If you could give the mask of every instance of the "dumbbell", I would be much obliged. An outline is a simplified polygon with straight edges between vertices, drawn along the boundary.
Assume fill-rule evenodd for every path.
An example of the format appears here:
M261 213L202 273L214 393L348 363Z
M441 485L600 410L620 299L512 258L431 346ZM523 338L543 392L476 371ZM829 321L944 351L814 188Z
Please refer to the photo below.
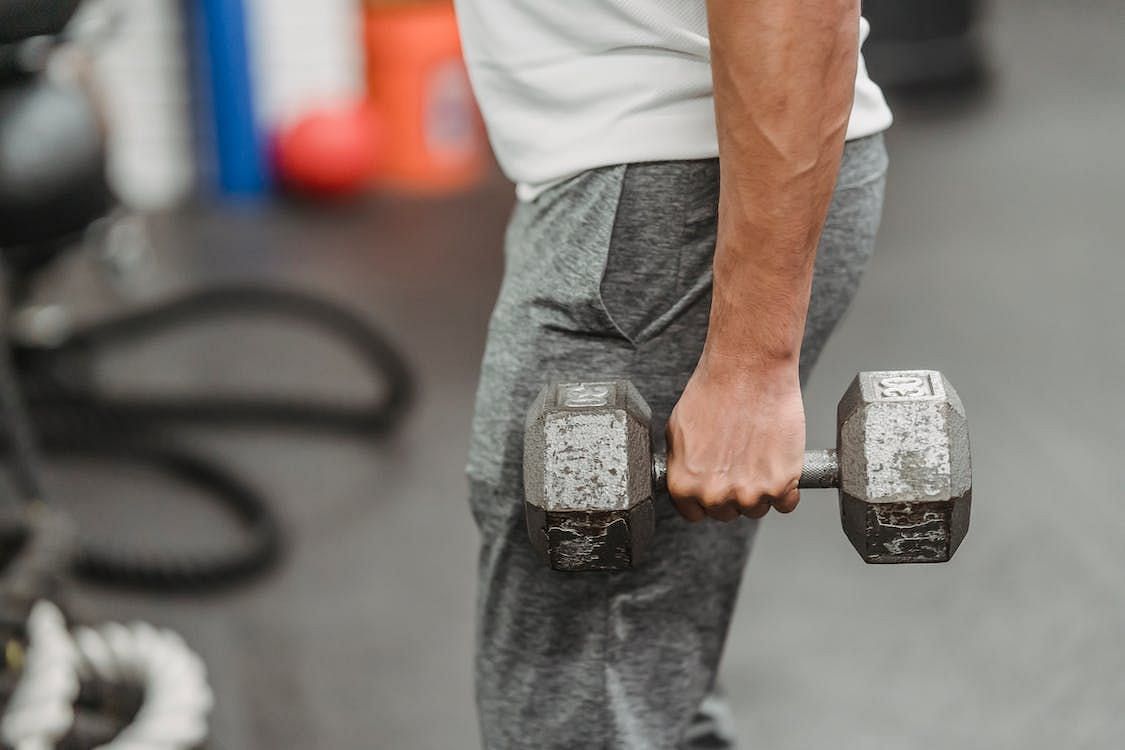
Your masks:
M971 465L967 422L963 405L949 381L938 371L885 371L858 373L837 406L837 449L806 452L800 488L837 488L843 531L866 563L924 563L949 561L968 531L971 500ZM634 386L625 379L590 382L555 382L544 387L528 412L524 449L525 514L530 541L553 570L594 571L629 569L643 562L655 535L654 496L665 487L666 458L653 450L650 410Z

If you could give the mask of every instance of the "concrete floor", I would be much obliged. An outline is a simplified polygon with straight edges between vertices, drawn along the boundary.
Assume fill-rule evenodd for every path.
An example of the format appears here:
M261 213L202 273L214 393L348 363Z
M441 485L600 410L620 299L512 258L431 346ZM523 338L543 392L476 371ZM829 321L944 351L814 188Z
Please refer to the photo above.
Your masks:
M847 381L860 368L933 367L945 369L967 403L974 445L975 503L971 535L950 565L895 568L862 566L840 532L832 494L808 492L801 513L767 520L752 558L722 673L747 748L885 750L1120 748L1125 742L1125 514L1121 508L1125 413L1121 278L1125 276L1125 175L1122 12L1119 2L1048 3L1044 0L996 0L988 24L996 78L988 96L974 102L900 102L889 140L893 163L878 255L852 313L824 355L807 394L810 445L832 440L834 404ZM233 461L276 498L293 540L288 560L271 578L222 596L157 600L87 591L91 611L117 617L140 615L180 629L208 660L218 693L214 745L223 748L462 748L476 746L470 667L475 535L465 504L461 467L483 331L500 272L499 245L511 189L497 178L472 197L426 204L383 198L359 210L320 213L269 208L156 223L157 256L142 296L177 285L221 278L266 278L324 292L371 316L405 348L421 379L420 400L401 433L375 446L310 436L210 435L200 445ZM330 392L356 392L364 383L353 364L307 333L253 327L201 335L127 358L116 377L168 385L258 381L276 373ZM213 528L217 519L163 497L165 486L141 475L129 484L110 471L62 471L56 484L96 533L122 533L119 520L142 506L151 522L136 543L175 543L167 528ZM92 309L114 297L93 295Z

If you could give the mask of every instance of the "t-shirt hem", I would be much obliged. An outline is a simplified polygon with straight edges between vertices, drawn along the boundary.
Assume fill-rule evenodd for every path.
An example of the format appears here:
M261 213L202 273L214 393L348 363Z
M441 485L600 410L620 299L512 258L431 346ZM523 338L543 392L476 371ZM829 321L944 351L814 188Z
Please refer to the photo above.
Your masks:
M549 190L593 169L628 163L716 158L718 150L714 119L709 100L707 110L692 116L646 116L623 120L587 142L596 143L596 148L568 149L566 154L567 168L559 167L560 176L538 181L516 181L516 197L523 202L530 202ZM846 134L846 140L851 141L885 132L893 122L893 115L883 102L876 111L853 115ZM550 165L542 165L544 171L550 172Z

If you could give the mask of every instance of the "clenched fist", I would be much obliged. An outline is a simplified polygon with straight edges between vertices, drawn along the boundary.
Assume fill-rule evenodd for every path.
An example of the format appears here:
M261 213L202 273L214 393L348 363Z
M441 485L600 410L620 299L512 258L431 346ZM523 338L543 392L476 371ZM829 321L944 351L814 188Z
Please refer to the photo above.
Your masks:
M797 367L786 365L755 373L725 371L702 359L671 415L667 427L668 461L667 483L670 496L682 516L692 522L708 517L727 522L741 515L759 519L772 507L783 513L791 512L799 502L798 482L802 470L805 439L805 421Z

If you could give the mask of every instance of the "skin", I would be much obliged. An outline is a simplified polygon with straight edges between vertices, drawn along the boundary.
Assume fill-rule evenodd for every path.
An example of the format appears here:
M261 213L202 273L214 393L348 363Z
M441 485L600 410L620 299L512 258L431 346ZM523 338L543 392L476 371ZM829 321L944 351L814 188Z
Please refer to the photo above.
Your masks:
M816 251L838 173L853 96L859 48L859 0L707 0L721 170L718 226L711 316L703 354L668 422L668 489L679 512L686 520L760 518L772 508L787 514L797 507L805 438L805 423L798 368Z

